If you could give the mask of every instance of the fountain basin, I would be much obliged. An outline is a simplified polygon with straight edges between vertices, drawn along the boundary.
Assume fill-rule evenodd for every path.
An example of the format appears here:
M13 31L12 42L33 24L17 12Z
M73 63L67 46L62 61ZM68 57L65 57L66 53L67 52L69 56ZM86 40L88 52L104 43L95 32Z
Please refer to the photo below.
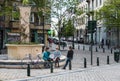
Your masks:
M7 55L8 53L8 59L11 60L20 60L24 58L27 54L31 54L33 59L34 58L35 58L37 54L41 54L42 56L42 47L45 45L41 44L34 44L30 45L22 44L6 44L7 48L7 53L8 51Z
M22 69L22 66L23 62L20 60L9 60L5 59L4 61L4 59L2 60L1 58L0 63L0 68L4 68L15 69ZM66 56L62 55L60 58L59 65L62 66L65 64ZM41 68L44 68L44 61L41 59L39 62ZM33 64L32 66L31 64L31 68L36 69ZM24 62L25 67L26 66L27 69L27 62ZM35 61L37 60L32 60ZM6 58L7 58L7 57L6 56Z

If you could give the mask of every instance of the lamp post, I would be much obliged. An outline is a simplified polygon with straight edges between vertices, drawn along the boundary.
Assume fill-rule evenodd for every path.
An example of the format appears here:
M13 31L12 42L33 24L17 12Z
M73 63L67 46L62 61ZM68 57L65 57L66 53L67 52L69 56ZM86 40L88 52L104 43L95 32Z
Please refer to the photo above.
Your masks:
M45 47L45 40L44 29L44 16L45 14L43 12L43 31L42 29L43 35L43 43Z
M86 1L88 4L88 29L90 26L91 38L90 50L91 52L91 65L93 65L93 27L92 29L93 25L92 24L93 22L90 21L90 0L87 0ZM92 2L92 10L94 9L94 0L91 0ZM92 11L92 20L93 21L94 18L93 13Z
M74 43L74 31L73 34L73 39L72 44L73 50L75 48ZM74 24L75 24L74 20L75 21L74 17L75 19L75 15L71 16L73 17L73 27L75 28Z

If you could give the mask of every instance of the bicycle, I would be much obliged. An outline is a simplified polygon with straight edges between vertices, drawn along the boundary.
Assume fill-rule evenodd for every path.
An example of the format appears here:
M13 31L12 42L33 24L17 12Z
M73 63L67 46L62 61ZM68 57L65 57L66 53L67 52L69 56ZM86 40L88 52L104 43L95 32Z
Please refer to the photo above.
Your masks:
M32 59L32 55L30 54L26 54L25 59L24 57L21 61L21 66L23 69L27 68L27 64L29 63L31 68L41 69L41 62L42 60L39 53L36 57L38 57L34 60Z

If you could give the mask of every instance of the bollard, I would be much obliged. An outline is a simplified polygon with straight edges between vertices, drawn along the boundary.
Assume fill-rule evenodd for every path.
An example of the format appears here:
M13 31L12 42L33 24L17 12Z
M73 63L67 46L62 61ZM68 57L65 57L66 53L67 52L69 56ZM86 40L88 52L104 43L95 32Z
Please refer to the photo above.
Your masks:
M53 73L53 61L50 61L50 65L51 63L50 68L50 72Z
M84 68L87 68L87 62L85 57L84 60Z
M109 64L109 56L107 56L107 64Z
M30 76L30 63L28 63L27 66L27 76Z
M83 52L85 50L85 46L83 46Z
M78 51L80 49L80 45L78 45Z
M110 48L109 44L108 46L108 50Z
M69 65L69 69L70 71L72 69L71 65L72 67L71 62L71 61L70 59Z
M105 53L105 48L103 48L103 53Z
M100 49L100 44L99 47Z
M97 66L99 66L99 57L97 57Z
M89 51L91 51L91 46L89 46Z
M97 46L96 48L96 52L98 52Z
M111 47L111 55L113 51Z

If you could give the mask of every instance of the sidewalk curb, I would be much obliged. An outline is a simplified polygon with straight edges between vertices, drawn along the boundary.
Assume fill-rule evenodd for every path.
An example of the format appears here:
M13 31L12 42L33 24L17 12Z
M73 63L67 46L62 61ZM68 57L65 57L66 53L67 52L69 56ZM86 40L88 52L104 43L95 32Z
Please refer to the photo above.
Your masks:
M53 76L57 76L70 73L74 73L78 72L89 71L96 69L102 68L102 69L106 67L111 67L109 66L113 65L111 66L120 65L116 63L116 64L107 65L101 66L97 67L99 66L94 67L86 68L81 69L73 70L61 71L63 72L49 74L40 76L34 76L36 77L32 76L27 78L21 79L7 80L5 81L27 81L37 79L49 77Z

